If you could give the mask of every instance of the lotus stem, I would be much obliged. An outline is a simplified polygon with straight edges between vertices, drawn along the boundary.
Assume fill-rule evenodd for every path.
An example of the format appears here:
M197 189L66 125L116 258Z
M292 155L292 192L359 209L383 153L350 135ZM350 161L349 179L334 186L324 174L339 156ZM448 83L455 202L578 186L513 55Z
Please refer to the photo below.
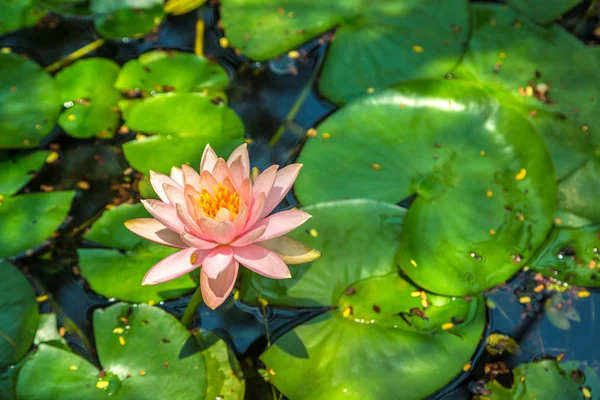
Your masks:
M202 295L201 291L200 286L198 286L188 304L185 309L183 314L181 318L181 322L184 326L188 327L192 323L197 310L202 303Z
M100 47L105 44L105 39L99 39L71 53L64 58L46 67L46 72L54 72L62 68L68 64L84 56Z

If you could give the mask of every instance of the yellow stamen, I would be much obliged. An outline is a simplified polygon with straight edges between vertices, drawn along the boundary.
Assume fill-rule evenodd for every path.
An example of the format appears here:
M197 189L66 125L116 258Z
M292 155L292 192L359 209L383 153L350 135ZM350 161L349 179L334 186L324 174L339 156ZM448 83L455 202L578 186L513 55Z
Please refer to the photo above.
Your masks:
M224 208L229 210L234 218L236 217L239 211L239 198L238 193L234 190L230 193L229 188L220 183L213 188L213 192L212 196L205 188L201 193L200 198L196 200L200 208L205 213L207 217L214 219L221 208Z

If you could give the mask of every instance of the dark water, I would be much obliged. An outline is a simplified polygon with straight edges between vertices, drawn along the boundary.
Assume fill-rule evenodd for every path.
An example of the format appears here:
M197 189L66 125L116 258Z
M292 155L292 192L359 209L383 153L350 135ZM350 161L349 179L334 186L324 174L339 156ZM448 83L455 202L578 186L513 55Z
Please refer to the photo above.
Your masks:
M81 190L73 205L71 218L62 229L62 234L49 246L38 249L28 257L18 257L15 262L31 275L35 284L52 294L53 304L63 323L71 321L82 330L83 339L71 334L69 338L73 347L93 361L93 349L85 345L92 343L91 314L95 308L108 305L112 301L92 293L83 279L76 275L77 256L75 248L95 246L84 241L73 229L81 228L100 215L106 205L111 203L116 190L128 191L122 173L128 166L118 146L132 139L133 135L118 135L112 140L75 140L57 129L42 143L42 147L60 146L61 159L40 172L24 191L40 191L40 185L50 185L60 189L76 189L78 181L84 180L90 183L90 190ZM320 98L312 89L292 121L284 121L306 85L327 48L314 42L306 44L307 57L299 60L280 59L263 65L242 60L230 49L222 49L218 43L219 34L216 24L218 17L214 8L205 7L195 12L203 13L207 22L205 38L205 52L208 57L218 60L234 79L228 94L231 106L243 120L247 136L254 141L250 149L252 163L262 169L273 163L284 165L294 160L304 140L304 132L335 110L335 106ZM510 369L521 362L564 353L565 359L583 361L597 368L600 355L600 346L595 345L596 322L595 309L600 309L600 295L595 291L590 298L565 299L579 312L580 322L571 321L571 327L568 331L555 328L543 311L544 295L532 291L538 285L532 272L523 272L506 285L496 289L488 296L496 304L489 312L489 332L501 332L515 338L521 347L522 355L494 358L480 351L471 373L458 378L456 382L432 398L468 399L477 388L477 381L483 377L485 364L504 360ZM271 391L257 374L257 356L263 352L269 340L273 341L286 330L317 314L319 310L302 312L263 310L242 305L231 300L215 312L203 307L199 311L203 328L213 331L230 343L238 355L248 380L247 399L271 398ZM0 47L11 47L15 53L23 53L44 66L61 59L71 52L98 38L90 20L83 19L67 19L52 28L27 29L0 38ZM108 58L122 64L152 49L167 48L193 52L196 15L190 13L179 17L168 16L158 33L143 40L107 43L91 55ZM582 22L579 18L586 8L585 3L565 19L565 24L583 39L589 39L597 20ZM176 315L182 314L189 297L159 305ZM269 142L283 122L287 128L274 147L270 147ZM519 304L518 298L526 294L534 300L528 305ZM292 195L282 207L296 204ZM49 312L49 304L41 304L42 311Z

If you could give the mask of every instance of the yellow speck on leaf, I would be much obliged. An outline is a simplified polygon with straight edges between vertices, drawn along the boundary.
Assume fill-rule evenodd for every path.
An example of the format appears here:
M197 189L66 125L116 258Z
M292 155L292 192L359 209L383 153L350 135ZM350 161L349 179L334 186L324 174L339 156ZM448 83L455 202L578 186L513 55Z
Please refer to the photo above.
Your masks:
M499 55L499 57L503 59L506 58L506 54L505 52L501 52Z
M51 152L46 159L46 162L51 164L58 160L59 156L57 152Z
M298 51L294 50L288 52L288 57L291 59L295 59L299 58L300 54Z
M594 270L592 269L596 268L597 264L598 263L594 260L590 260L589 265L589 269L590 269Z
M59 332L59 336L64 337L66 333L66 329L64 327L60 327Z
M371 94L375 92L375 89L373 87L369 87L368 89L367 87L367 93Z
M424 51L423 47L418 45L414 45L413 47L413 51L416 53L422 53Z
M496 234L496 231L494 229L490 229L489 232L490 235L492 236Z
M219 43L222 48L228 48L229 46L229 39L225 37L221 37L219 40Z
M143 370L140 370L139 374L142 376L145 376L146 374L147 373Z
M266 307L269 304L267 300L261 297L261 298L258 299L258 300L262 307Z
M525 90L525 94L527 97L531 97L533 94L533 88L531 86L527 86Z
M487 190L486 195L488 197L492 197L493 195L493 191L491 190Z
M470 361L469 363L465 364L462 369L465 373L466 372L470 370L472 365L471 365Z
M77 115L71 114L66 118L70 121L72 121L76 120L77 117L75 116Z
M531 302L531 298L528 296L523 296L519 298L519 303L524 304L530 303Z
M153 300L149 300L148 304L151 306L155 305L157 303Z
M322 134L322 137L325 139L329 139L331 136L331 134L327 132L326 132Z
M309 230L309 234L313 237L318 237L318 232L315 228Z
M100 389L104 389L108 387L109 386L109 382L107 381L98 381L96 384L96 388Z
M4 196L2 195L0 195L0 202L4 200Z
M373 169L377 170L381 170L381 165L377 163L373 163L372 166Z
M49 297L48 295L41 295L36 298L36 301L39 303L47 301Z
M343 313L343 317L346 318L351 315L352 311L352 308L350 307L348 307L344 309Z
M450 322L449 322L442 324L442 329L444 330L448 330L453 328L454 327L454 323Z
M521 168L519 172L520 173L515 174L514 178L516 179L514 180L523 180L526 176L527 172L526 169L522 168Z
M295 16L295 12L291 11L289 12L288 13L288 17L290 18L294 18Z
M114 335L115 334L120 334L124 332L124 329L120 327L118 327L113 330Z
M274 375L276 374L274 370L273 369L269 369L268 372L270 375Z
M558 225L562 224L562 220L560 218L556 218L554 222Z
M420 297L421 295L421 291L415 291L411 293L411 297Z
M587 387L582 387L581 389L582 393L586 399L588 399L592 397L592 395L591 390Z
M410 262L413 267L417 267L417 265L416 261L411 259Z
M79 368L75 365L71 365L70 368L71 371L77 371L78 369Z
M581 290L583 291L579 291L577 294L579 298L586 298L590 296L590 292L586 290Z
M122 346L125 345L126 342L124 337L123 336L119 336L119 341Z
M522 382L526 381L525 380L525 376L523 375L521 375L520 380Z
M310 137L316 137L317 135L317 130L313 128L311 128L307 130L307 136Z
M423 308L427 308L429 305L429 304L427 300L428 299L421 299L421 304Z
M481 150L480 152L480 156L485 156L485 154L486 154L484 150Z

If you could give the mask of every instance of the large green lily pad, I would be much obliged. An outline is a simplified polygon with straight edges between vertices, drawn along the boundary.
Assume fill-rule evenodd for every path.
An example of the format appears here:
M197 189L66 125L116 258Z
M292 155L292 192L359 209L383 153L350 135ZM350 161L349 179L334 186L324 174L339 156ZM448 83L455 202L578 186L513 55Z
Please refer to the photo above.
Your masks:
M2 271L2 279L0 283L0 325L0 372L22 358L32 345L38 322L38 309L33 290L24 276L9 263L0 261L0 271Z
M556 360L541 360L520 365L513 370L514 382L511 388L507 388L495 380L485 385L492 393L487 396L477 396L476 399L481 400L512 400L529 399L544 400L567 399L584 399L583 395L579 389L578 383L573 381L571 377L559 364Z
M222 0L221 5L221 15L225 32L231 43L249 57L261 61L280 55L321 34L336 27L335 39L331 44L319 81L319 89L324 96L337 103L342 103L373 88L377 90L398 82L416 78L445 76L455 65L463 53L469 27L469 11L467 2L463 0L386 0L374 2L362 0L343 1L299 0Z
M120 303L103 310L94 311L94 334L100 365L107 375L98 379L99 369L73 353L46 345L41 345L37 352L23 367L18 377L17 393L20 400L81 399L105 399L110 394L115 398L143 400L160 398L169 399L203 399L206 389L206 373L204 360L200 349L183 325L172 316L161 309L142 304L136 306Z
M242 297L251 301L258 295L272 306L303 307L324 306L331 310L282 335L261 357L269 373L269 379L289 400L308 399L358 399L385 398L391 393L402 393L402 398L419 399L435 392L457 376L473 355L480 341L485 322L484 302L479 295L469 301L438 296L423 292L399 276L394 256L405 210L396 206L369 200L352 200L320 204L303 208L314 216L304 224L309 233L296 231L290 235L318 249L324 255L312 263L292 266L292 279L273 281L253 274L243 282ZM306 382L311 382L311 391L306 391Z
M35 147L43 137L50 132L59 114L61 107L56 84L50 75L36 63L16 54L10 53L0 53L0 102L2 106L0 110L0 148L20 148Z
M127 114L125 122L129 129L155 135L124 144L123 148L125 156L131 165L139 171L146 173L150 170L166 173L174 166L179 166L185 163L197 165L208 142L218 154L228 154L243 141L244 126L238 116L224 103L215 104L206 95L190 93L169 93L147 99L131 108Z
M563 14L578 4L582 2L582 0L554 0L550 1L544 0L507 0L507 4L518 11L526 15L535 21L541 24L548 24L559 18Z
M108 298L116 298L120 300L131 302L156 302L176 298L195 288L195 284L189 275L157 285L142 286L141 283L146 272L156 263L178 250L146 241L125 228L123 224L126 220L137 218L150 217L141 204L131 205L124 204L107 211L92 225L92 229L84 236L86 239L102 245L128 251L124 253L118 250L108 249L78 249L79 265L82 274L94 291Z
M135 59L126 63L120 71L115 87L122 91L133 91L145 97L159 93L176 91L181 92L222 92L228 87L229 79L225 70L217 63L192 53L184 53L176 51L162 51L158 50L146 53Z
M38 151L33 153L21 156L5 157L0 157L0 171L2 171L0 178L0 194L4 197L9 196L17 192L29 181L45 162L46 159L50 153L49 151Z
M545 242L528 264L532 269L545 275L573 285L590 286L596 287L600 286L600 281L598 274L600 267L600 223L579 228L565 228L555 227L551 232Z
M473 22L473 33L469 43L469 49L456 73L459 77L464 76L487 82L494 82L503 86L510 92L527 100L533 109L551 112L575 121L580 125L580 135L593 135L600 123L600 116L597 112L600 102L597 90L600 85L600 79L595 52L586 46L560 26L540 27L509 8L496 4L474 4L472 8ZM592 137L596 144L600 141L600 135L596 135Z
M224 400L243 400L245 392L245 384L239 363L234 353L224 340L221 339L213 333L202 333L195 336L202 350L206 367L207 375L206 400L218 399L220 397Z
M583 166L567 177L559 182L558 187L558 210L562 212L561 219L564 224L568 224L581 227L582 223L577 221L582 219L591 222L600 222L600 208L597 201L600 197L600 161L600 147L596 150L596 154Z
M417 195L406 216L398 258L399 265L415 283L435 293L458 295L476 293L497 285L511 277L544 239L552 224L556 195L554 170L547 148L535 129L518 111L502 106L477 86L463 81L419 80L356 100L334 114L317 127L320 136L308 140L297 161L305 165L295 185L297 197L303 205L343 198L367 198L397 203L413 194Z
M0 16L0 34L4 34L19 29L29 27L34 25L44 16L45 12L44 10L40 8L35 0L12 0L4 2Z
M71 201L75 193L73 190L60 192L27 194L6 198L0 202L0 218L3 222L0 226L0 258L16 255L41 244L45 240L57 229L66 217L70 208Z
M91 0L90 7L92 13L96 15L95 24L96 30L104 37L108 39L120 40L127 37L132 37L136 38L141 37L149 33L161 23L164 17L163 0Z
M120 123L120 117L117 105L121 95L113 86L119 72L119 66L111 60L100 58L90 58L79 61L59 72L56 76L56 80L59 86L61 100L67 107L59 117L58 123L69 135L79 138L87 138L92 137L109 138L113 136Z

